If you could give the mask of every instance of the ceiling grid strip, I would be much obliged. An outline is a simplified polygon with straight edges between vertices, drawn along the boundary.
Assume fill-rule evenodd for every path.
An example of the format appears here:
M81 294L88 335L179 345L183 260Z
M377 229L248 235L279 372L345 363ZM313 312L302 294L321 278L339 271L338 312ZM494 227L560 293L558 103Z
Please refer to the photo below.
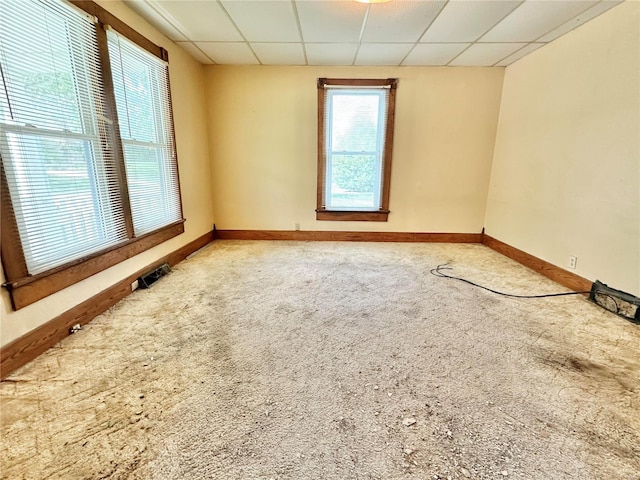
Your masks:
M480 35L466 48L448 62L447 65L449 65L470 48L477 43L484 43L478 41L506 18L519 8L524 4L526 0L522 0L517 6L508 12L492 25L488 28ZM510 55L516 52L512 52ZM501 62L504 58L500 60Z
M495 66L511 56L516 54L526 48L533 44L540 43L546 44L551 42L538 42L539 39L543 38L551 32L558 28L560 25L548 29L549 30L532 41L528 42L526 45L519 49L504 57L491 66ZM562 22L561 26L571 22L578 17L582 15L589 10L602 3L605 0L601 0L595 5L590 5L566 22Z
M295 18L296 24L300 38L301 43L304 57L305 65L309 65L308 57L307 53L306 44L303 33L298 12L297 5L295 0L291 0L291 2Z
M215 0L239 34L246 45L257 60L261 66L263 65L262 61L256 53L253 48L251 44L236 23L223 4L220 0Z
M362 43L362 40L366 26L368 18L371 8L371 4L369 4L366 9L359 35L356 49L351 65L355 67Z
M450 0L446 0L442 5L440 9L431 21L421 33L412 47L402 59L399 63L399 65L403 65L403 64L412 52L420 42L420 41L429 29L434 23L444 10L448 4L449 4Z

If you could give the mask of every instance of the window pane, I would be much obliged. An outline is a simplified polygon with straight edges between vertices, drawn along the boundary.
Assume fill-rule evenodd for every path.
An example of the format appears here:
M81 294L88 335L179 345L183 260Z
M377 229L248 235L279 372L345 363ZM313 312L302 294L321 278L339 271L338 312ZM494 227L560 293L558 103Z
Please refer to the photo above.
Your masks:
M20 238L14 240L21 243L29 274L37 274L118 243L127 238L125 221L120 196L116 162L109 152L115 150L110 144L103 102L104 96L94 21L63 2L3 1L0 16L0 61L3 73L0 94L0 152Z
M124 150L130 201L134 225L137 234L152 231L180 217L179 201L171 170L164 160L166 156L163 148L127 144L125 141Z
M147 142L159 142L161 138L156 129L154 101L154 93L152 87L154 80L149 65L143 62L130 52L122 51L117 48L110 48L110 55L114 64L112 68L114 80L114 88L117 101L118 117L120 125L120 132L123 139L128 139Z
M101 179L105 176L104 165L98 161L100 149L99 141L22 133L7 132L4 136L2 152L12 161L4 163L26 262L31 274L36 274L81 256L102 249L121 237L120 226L114 219L118 217L111 210L113 201L110 197L108 187Z
M179 189L168 87L168 73L166 64L113 31L109 31L108 36L120 130L122 138L134 231L136 235L147 233L174 222L181 220Z
M379 130L379 119L381 95L376 92L372 93L351 93L350 92L332 92L331 139L332 151L355 152L365 151L374 152L378 150L379 140L378 136Z
M328 207L335 208L364 208L373 209L377 208L376 201L376 186L379 182L376 155L332 155L330 159L331 182L330 187L330 193L328 197Z
M20 6L20 15L14 15L11 8L17 6L15 1L3 5L1 20L0 38L3 44L11 47L3 49L2 64L6 85L6 90L11 106L10 110L4 105L2 114L3 119L44 128L69 130L78 133L83 132L80 103L76 90L80 85L74 83L74 62L71 46L73 36L78 34L73 23L69 24L68 15L50 10L35 2L25 1Z

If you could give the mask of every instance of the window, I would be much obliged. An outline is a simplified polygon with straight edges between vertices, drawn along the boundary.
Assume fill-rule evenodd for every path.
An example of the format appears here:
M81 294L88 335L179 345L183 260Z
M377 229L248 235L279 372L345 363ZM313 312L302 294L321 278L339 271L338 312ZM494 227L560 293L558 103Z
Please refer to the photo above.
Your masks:
M396 79L377 80L373 79L322 79L318 79L318 167L317 220L324 220L387 221L389 210L389 190L393 141L393 131Z
M2 194L2 261L14 308L20 308L123 260L184 231L180 199L165 51L147 41L92 2L74 2L90 13L63 2L24 1L4 3L0 17L0 139Z
M167 70L164 62L151 55L111 29L107 33L119 123L119 131L122 142L134 231L135 236L147 233L181 218L178 182L169 98Z

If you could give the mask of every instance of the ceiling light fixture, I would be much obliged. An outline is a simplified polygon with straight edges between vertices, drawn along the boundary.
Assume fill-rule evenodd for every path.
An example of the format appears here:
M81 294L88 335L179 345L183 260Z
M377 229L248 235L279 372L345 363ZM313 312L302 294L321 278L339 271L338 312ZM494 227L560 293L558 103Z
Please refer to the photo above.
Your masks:
M392 0L356 0L357 2L369 4L378 3L385 3L390 1Z

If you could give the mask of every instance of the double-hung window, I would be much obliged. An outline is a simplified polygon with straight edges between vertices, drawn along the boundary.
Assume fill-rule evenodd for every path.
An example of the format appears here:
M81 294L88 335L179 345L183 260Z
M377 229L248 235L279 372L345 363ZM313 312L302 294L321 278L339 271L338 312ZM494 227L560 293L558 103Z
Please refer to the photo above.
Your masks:
M320 78L318 82L318 123L318 171L317 220L386 221L389 211L389 190L393 141L393 131L396 79L377 80L373 79L352 80Z
M142 235L181 218L178 181L173 140L172 120L169 98L167 69L163 61L141 49L135 44L110 28L107 32L110 59L119 123L119 132L122 143L133 225L134 235Z
M142 37L92 2L76 2L81 8L63 1L9 0L0 3L0 129L2 224L2 261L14 308L20 308L184 231L180 198L170 101L166 52Z

